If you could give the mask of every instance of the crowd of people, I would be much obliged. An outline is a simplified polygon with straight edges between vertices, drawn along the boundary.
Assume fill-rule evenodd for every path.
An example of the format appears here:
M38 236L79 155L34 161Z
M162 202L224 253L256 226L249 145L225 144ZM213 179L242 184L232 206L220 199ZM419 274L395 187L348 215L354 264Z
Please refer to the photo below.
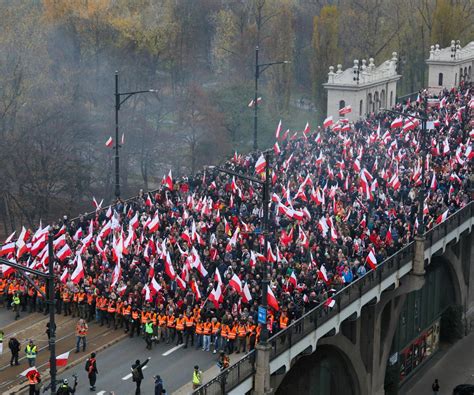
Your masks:
M0 247L0 255L40 270L47 269L47 235L53 232L57 274L56 309L58 314L70 315L134 335L144 334L150 349L154 341L194 346L205 351L245 352L253 349L260 335L261 325L257 323L257 309L262 298L262 280L266 273L269 281L267 329L273 334L285 328L309 310L323 303L330 309L333 296L343 287L365 274L412 240L417 231L418 193L424 187L427 195L423 206L425 230L431 228L470 202L474 105L472 84L465 84L434 97L423 90L416 101L395 105L394 110L407 113L403 118L388 112L373 113L353 124L342 118L334 122L327 118L324 126L297 132L284 132L279 124L270 164L259 151L235 156L223 164L223 168L263 180L268 165L271 179L271 199L268 230L264 232L263 209L260 185L213 168L204 169L198 174L173 181L171 173L164 177L161 188L153 193L140 192L137 197L127 201L119 200L109 208L102 209L95 199L96 211L73 220L65 219L49 227L22 231L17 238L13 236ZM0 298L7 308L14 308L17 315L26 310L46 313L47 307L42 295L7 266L3 266L3 275L0 279ZM423 135L420 123L408 114L428 117L428 130ZM46 290L42 279L35 279L39 289Z

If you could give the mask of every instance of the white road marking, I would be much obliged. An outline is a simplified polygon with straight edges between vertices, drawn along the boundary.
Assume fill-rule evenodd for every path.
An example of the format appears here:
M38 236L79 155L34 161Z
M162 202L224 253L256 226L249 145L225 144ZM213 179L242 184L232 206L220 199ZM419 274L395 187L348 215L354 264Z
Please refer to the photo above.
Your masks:
M132 377L132 373L129 373L129 374L121 378L125 381L131 378ZM148 367L147 365L143 367L142 370L146 369Z
M106 394L106 391L102 390L104 391L97 392L96 395L102 395Z
M181 344L177 346L172 348L161 355L163 356L167 356L169 355L180 348L184 346L184 344Z

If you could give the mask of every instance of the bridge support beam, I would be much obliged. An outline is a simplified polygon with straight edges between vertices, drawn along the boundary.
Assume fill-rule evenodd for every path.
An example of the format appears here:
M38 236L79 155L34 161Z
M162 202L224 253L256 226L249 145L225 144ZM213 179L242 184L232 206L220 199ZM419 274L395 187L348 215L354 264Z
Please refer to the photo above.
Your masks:
M415 241L415 252L412 272L414 275L423 276L425 273L424 263L425 259L424 260L425 242L425 237L420 236L416 236L414 237Z
M271 344L258 344L256 347L256 369L253 395L264 395L272 393L272 389L270 387L270 366L269 364L270 360Z

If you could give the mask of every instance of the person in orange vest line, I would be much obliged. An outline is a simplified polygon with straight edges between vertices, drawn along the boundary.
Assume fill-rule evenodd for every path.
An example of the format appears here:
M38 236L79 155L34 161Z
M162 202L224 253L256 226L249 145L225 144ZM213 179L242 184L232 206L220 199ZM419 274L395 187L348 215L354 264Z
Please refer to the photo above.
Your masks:
M229 322L223 320L221 324L221 330L220 334L221 334L220 346L220 350L227 350L228 344L228 332L230 329L229 325L225 322Z
M110 298L107 305L107 328L110 328L112 324L115 328L116 325L115 322L116 304L114 299Z
M104 296L102 296L98 305L100 313L100 326L103 326L105 322L106 323L108 324L109 323L108 314L108 299Z
M206 321L202 324L203 326L203 330L202 328L203 334L203 340L202 351L206 351L209 352L210 350L210 345L212 329L212 325L210 317L207 317Z
M41 381L41 377L39 372L35 369L28 372L27 376L29 384L29 395L39 395L40 393Z
M282 310L279 320L279 327L280 331L284 330L288 327L289 323L289 320L288 315L286 310ZM284 343L286 339L286 337L285 335L281 337L281 343Z
M188 312L186 316L185 317L185 343L184 348L187 348L189 339L191 340L191 348L194 344L194 318L191 312Z
M140 313L137 307L136 306L132 306L131 321L131 326L130 337L133 337L135 332L136 332L138 337L140 334Z
M24 281L21 281L19 286L20 300L21 310L22 312L26 312L27 302L27 288L28 288Z
M125 325L125 333L128 333L130 329L131 312L132 312L131 306L127 303L129 302L125 300L123 303L122 309L122 313L120 316L119 322L120 324L120 328L123 328Z
M80 344L82 341L82 347L84 352L86 349L86 339L88 330L88 326L84 319L79 319L79 320L76 326L76 335L77 339L76 346L76 353L79 353L80 349Z
M204 331L203 323L199 316L196 319L195 317L195 321L196 327L195 325L196 343L196 349L198 349L202 347L203 343L203 329Z
M29 287L28 285L27 296L27 300L28 312L31 313L35 311L36 311L36 291L34 287L30 285Z
M80 318L85 319L87 318L86 312L87 304L87 296L83 288L80 288L77 295L77 303L78 313Z
M183 314L179 314L179 316L176 320L176 327L177 341L176 345L184 344L183 343L183 333L185 329L185 317L183 317Z
M166 344L173 343L176 336L176 318L175 318L173 310L170 309L170 310L167 316L166 340Z
M43 296L40 292L36 291L36 311L40 313L43 313L46 309L46 305L45 300ZM44 283L42 282L37 281L36 284L43 293L46 294L46 288ZM56 298L56 303L59 304L61 300L58 298Z
M246 350L247 332L247 328L244 320L241 320L239 324L237 326L237 341L236 354L240 354L240 351L245 352Z
M157 317L158 324L157 325L156 340L158 343L165 338L167 319L165 312L163 308L159 313Z
M62 296L63 305L64 309L64 316L67 316L72 314L71 307L71 295L67 287L63 287Z
M71 299L71 305L72 317L74 318L77 316L79 316L78 307L78 290L76 286L73 291L70 293L72 294Z
M227 334L228 339L227 346L228 354L232 354L234 352L236 339L237 338L238 328L238 321L234 319L233 323L229 324L228 336Z
M123 303L120 297L119 297L116 302L116 309L114 323L115 321L114 328L116 330L121 322L123 326Z
M221 333L221 324L217 319L216 317L213 317L211 321L211 332L212 336L211 337L211 341L213 345L214 351L213 349L213 354L216 354L219 348Z
M7 283L6 279L0 278L0 306L4 307L4 302L5 292L7 284Z

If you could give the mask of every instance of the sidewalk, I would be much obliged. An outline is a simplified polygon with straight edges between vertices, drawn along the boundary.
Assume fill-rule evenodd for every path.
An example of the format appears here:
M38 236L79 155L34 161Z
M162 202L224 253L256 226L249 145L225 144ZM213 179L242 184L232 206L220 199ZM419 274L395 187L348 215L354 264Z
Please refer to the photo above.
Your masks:
M459 384L474 384L474 331L469 334L445 351L439 351L438 355L434 355L432 360L422 367L420 372L408 381L400 390L399 395L432 395L431 385L435 379L438 379L441 389L438 395L451 395L454 388Z

